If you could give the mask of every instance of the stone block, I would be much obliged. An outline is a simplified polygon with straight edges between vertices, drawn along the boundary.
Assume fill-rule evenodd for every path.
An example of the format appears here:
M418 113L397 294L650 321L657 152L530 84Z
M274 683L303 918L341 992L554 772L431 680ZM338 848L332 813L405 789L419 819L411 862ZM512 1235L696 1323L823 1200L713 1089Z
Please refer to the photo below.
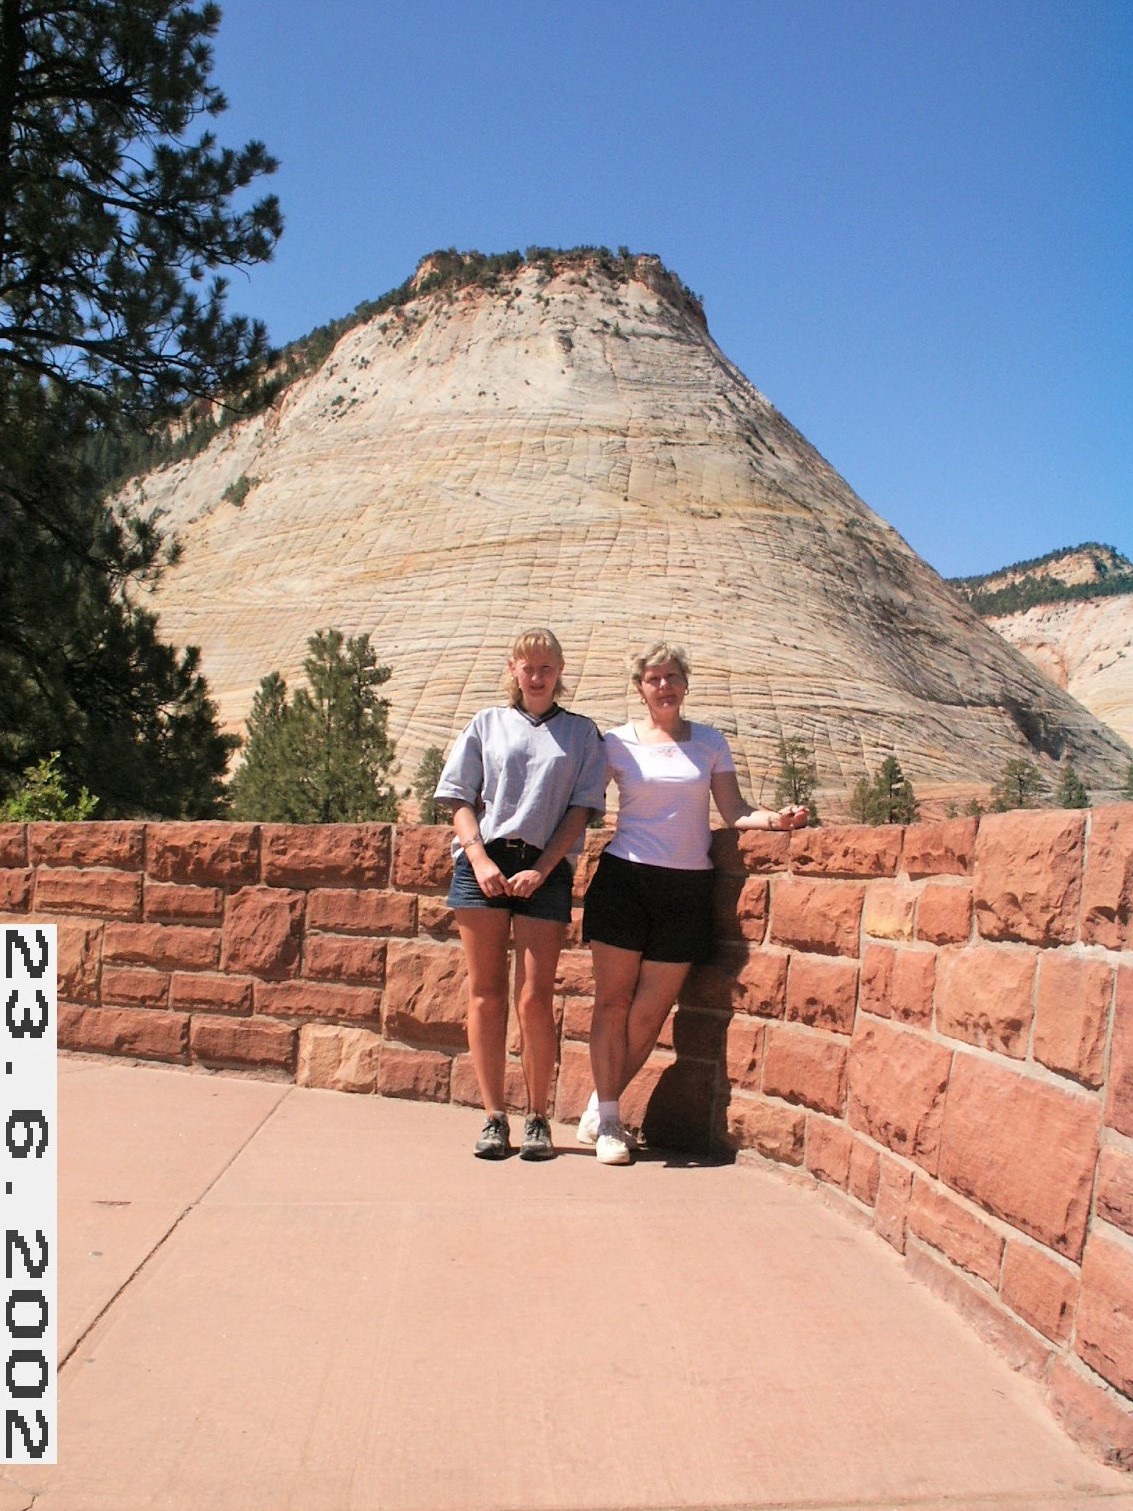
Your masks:
M253 989L254 1013L281 1018L318 1019L375 1026L380 1022L381 992L369 987L336 985L305 980L269 982L256 980Z
M454 910L450 908L444 898L421 895L417 898L418 931L433 937L454 939L458 937ZM579 922L568 930L568 943L576 947L581 944L581 926Z
M1109 1393L1107 1389L1085 1376L1080 1367L1063 1358L1056 1357L1051 1369L1048 1397L1051 1407L1059 1421L1074 1440L1104 1462L1125 1469L1133 1468L1133 1409Z
M592 960L589 950L564 950L559 957L556 971L555 991L571 995L593 997L594 981Z
M794 1167L801 1167L804 1159L806 1114L801 1108L738 1096L733 1094L728 1105L726 1115L728 1140L732 1147L754 1149L765 1158Z
M790 833L774 831L717 829L713 831L710 850L710 856L717 874L740 877L746 874L768 873L787 870L790 846Z
M601 854L612 837L613 831L611 827L607 829L588 829L584 836L583 849L575 865L574 876L573 895L576 900L581 902L597 867Z
M1064 1072L1093 1089L1101 1086L1104 1076L1105 1041L1114 988L1114 970L1104 961L1066 955L1062 951L1043 954L1039 964L1032 1052L1035 1058L1053 1070Z
M971 937L973 909L972 889L970 885L932 882L925 885L918 902L916 922L916 937L923 941L938 945L967 943Z
M384 1010L386 1035L411 1043L441 1043L451 1047L467 1047L467 973L462 951L454 946L419 940L411 941L391 940L388 945Z
M13 868L22 869L28 865L27 825L22 823L0 822L0 869Z
M297 1030L284 1024L254 1019L194 1015L190 1021L190 1050L193 1058L201 1063L212 1066L237 1066L255 1070L279 1070L291 1072L295 1062Z
M29 863L35 866L55 869L72 868L103 868L140 872L143 866L145 825L137 822L121 821L85 821L69 823L37 822L27 825Z
M858 967L855 961L796 953L790 956L786 990L786 1020L847 1035L853 1033L858 991Z
M730 1014L718 1012L703 1012L681 1006L670 1015L664 1026L667 1044L678 1056L720 1064L724 1057Z
M902 847L902 830L900 826L878 825L825 826L793 832L790 836L790 867L793 875L850 878L892 877L896 875Z
M737 1015L728 1023L726 1061L729 1085L748 1091L759 1091L761 1087L763 1046L767 1025L749 1017Z
M1133 1395L1133 1253L1112 1240L1094 1232L1087 1244L1082 1264L1081 1291L1078 1307L1075 1343L1076 1352L1089 1366L1126 1396Z
M375 1093L378 1088L382 1041L379 1035L366 1029L326 1024L304 1024L298 1030L298 1049L296 1069L297 1085L355 1093Z
M59 1004L58 1033L60 1047L76 1051L105 1053L121 1056L174 1061L186 1061L188 1050L189 1017L178 1013L126 1008L88 1008Z
M224 894L222 888L157 882L147 878L143 885L143 917L148 922L172 924L220 924L223 918Z
M1084 1244L1098 1150L1100 1118L1096 1101L969 1055L955 1056L940 1143L939 1177L956 1191L1067 1258L1078 1260Z
M754 944L762 944L766 934L768 911L769 885L766 879L752 875L743 882L735 907L735 921L741 937Z
M336 934L385 935L412 936L416 933L418 898L408 894L374 888L344 888L313 889L308 893L306 915L308 929Z
M416 891L447 892L453 869L452 847L454 835L451 826L422 826L399 824L396 831L393 872L394 885L398 888Z
M391 826L383 823L344 823L340 824L271 824L262 826L260 840L263 883L274 886L308 889L340 886L386 888L390 877Z
M784 1015L788 959L787 953L763 950L740 954L720 952L706 965L694 967L680 994L681 1004L770 1018L780 1018Z
M564 1121L576 1121L588 1103L594 1084L588 1048L582 1044L564 1041L561 1047L560 1063L555 1096L555 1116Z
M902 867L912 879L931 876L954 875L965 876L970 874L974 857L979 821L973 817L915 824L905 828L902 855Z
M763 1093L825 1113L842 1115L845 1111L848 1049L846 1044L802 1028L769 1025L763 1051Z
M901 882L878 881L867 887L863 916L863 931L871 937L885 940L908 941L914 938L914 921L918 898L918 889Z
M900 1022L927 1027L931 1024L936 965L936 955L931 951L867 945L863 956L861 976L861 1004L863 1011Z
M34 872L31 868L17 869L7 868L0 870L0 912L11 913L23 913L29 910L31 901Z
M247 1016L253 1012L253 979L215 974L195 974L174 972L171 979L170 994L170 1006L176 1010L189 1013L228 1014Z
M434 1051L410 1048L387 1042L383 1043L378 1070L378 1091L382 1096L441 1102L449 1100L451 1061L448 1056Z
M876 1197L874 1223L876 1232L902 1255L907 1251L907 1218L913 1183L913 1172L898 1161L887 1156L881 1156Z
M308 933L303 952L303 974L313 979L381 986L385 979L387 940L377 938Z
M1123 965L1118 968L1116 980L1109 1072L1107 1080L1105 1121L1107 1125L1128 1136L1133 1136L1133 966Z
M914 1182L907 1215L907 1230L942 1253L950 1261L998 1289L1004 1248L1004 1239L987 1224L945 1193L937 1190L924 1177L917 1177Z
M214 970L219 963L221 934L219 928L141 923L112 923L105 926L102 954L103 962L144 964L156 969Z
M772 943L810 953L856 957L860 954L861 917L864 904L865 887L859 883L776 878L772 887L770 939Z
M1024 810L986 816L980 823L974 863L974 900L978 932L986 939L1002 941L1014 940L1044 946L1073 942L1077 936L1086 819L1084 812L1061 810Z
M854 1141L852 1133L844 1124L831 1122L821 1117L812 1115L807 1118L805 1150L805 1167L819 1180L844 1190L848 1187L850 1160Z
M1045 1380L1055 1351L1004 1307L997 1296L990 1296L955 1267L944 1262L928 1249L909 1247L906 1263L907 1274L915 1281L925 1285L958 1311L982 1338L1003 1355L1010 1367L1036 1380Z
M458 1054L451 1061L449 1100L457 1105L482 1107L483 1103L473 1062L470 1054ZM521 1114L526 1111L527 1097L525 1080L521 1063L511 1057L505 1062L504 1085L504 1111Z
M952 1061L951 1051L913 1032L877 1022L860 1023L852 1041L848 1070L849 1120L852 1127L898 1154L913 1160L932 1174L936 1170L944 1105Z
M1133 1154L1112 1146L1103 1146L1100 1152L1095 1191L1095 1208L1097 1215L1133 1236Z
M59 999L73 1003L96 1005L98 998L98 992L103 924L66 920L57 924L57 990Z
M1116 950L1130 950L1133 943L1133 803L1096 810L1091 814L1089 836L1082 891L1082 942Z
M936 964L935 1013L936 1027L941 1034L1017 1059L1025 1058L1033 1015L1033 997L1037 955L1036 951L981 945L972 947L945 947L939 951Z
M146 872L155 880L182 884L219 887L228 890L253 885L260 880L260 858L259 827L254 825L196 821L149 824L146 833Z
M682 1057L668 1060L655 1053L621 1098L622 1113L629 1126L638 1128L650 1148L665 1147L706 1152L713 1147L715 1130L713 1125L717 1078L715 1066Z
M872 1145L862 1138L853 1136L849 1160L847 1190L855 1199L867 1206L874 1207L877 1201L880 1178L880 1154Z
M90 869L66 869L50 870L40 868L35 875L32 907L36 913L64 913L123 920L135 920L141 917L142 874L122 871Z
M1080 1284L1078 1273L1038 1248L1020 1241L1012 1240L1007 1243L1000 1291L1004 1304L1054 1343L1064 1344L1068 1341L1073 1325Z
M103 1005L117 1005L138 1008L165 1008L169 1002L170 977L168 973L138 968L104 966L101 973L100 996Z
M579 1040L588 1040L592 1015L593 1005L591 998L573 996L566 996L561 999L562 1005L562 1032L564 1037Z
M223 930L222 967L226 973L255 975L270 980L292 978L299 970L304 914L304 896L302 892L264 886L242 888L227 899Z

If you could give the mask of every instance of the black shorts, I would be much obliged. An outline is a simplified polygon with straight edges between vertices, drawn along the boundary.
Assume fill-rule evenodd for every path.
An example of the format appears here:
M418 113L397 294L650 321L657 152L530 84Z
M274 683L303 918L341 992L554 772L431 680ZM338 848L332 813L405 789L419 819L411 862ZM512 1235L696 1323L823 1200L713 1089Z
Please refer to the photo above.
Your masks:
M557 863L537 890L528 898L504 896L489 898L480 889L471 865L463 853L456 858L447 904L453 908L483 908L508 911L516 915L564 923L570 922L574 871L565 859ZM486 844L486 852L507 878L531 867L542 851L519 841L497 840Z
M672 963L701 962L712 946L714 871L677 869L631 862L606 852L602 854L584 900L583 942L595 941L642 954L643 959Z

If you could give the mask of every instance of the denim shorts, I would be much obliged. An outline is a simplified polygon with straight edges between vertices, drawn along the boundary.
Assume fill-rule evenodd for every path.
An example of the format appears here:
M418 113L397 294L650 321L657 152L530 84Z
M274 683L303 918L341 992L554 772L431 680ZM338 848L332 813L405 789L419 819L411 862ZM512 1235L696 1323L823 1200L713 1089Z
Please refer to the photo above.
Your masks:
M584 900L583 939L641 953L644 960L673 963L700 963L710 954L713 938L714 871L677 869L627 861L606 851L602 854Z
M525 898L506 896L488 898L480 889L467 856L462 853L457 856L447 902L451 908L485 908L510 911L514 915L565 923L570 923L573 882L572 868L565 859L559 862L532 896ZM531 868L542 853L540 849L518 840L507 839L488 842L486 852L507 878Z

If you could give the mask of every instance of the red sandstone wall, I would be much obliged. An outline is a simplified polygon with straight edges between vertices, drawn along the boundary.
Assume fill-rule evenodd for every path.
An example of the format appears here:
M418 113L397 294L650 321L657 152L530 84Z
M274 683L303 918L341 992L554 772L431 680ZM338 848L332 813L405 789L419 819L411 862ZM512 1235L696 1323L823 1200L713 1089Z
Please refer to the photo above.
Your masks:
M1111 1459L1133 1465L1133 805L1088 812L1019 813L895 829L824 828L791 836L718 834L718 948L711 964L695 973L626 1109L652 1139L696 1148L721 1142L794 1171L903 1253L912 1270L955 1303L1022 1368L1045 1381L1055 1408L1074 1434ZM290 1077L305 1085L474 1104L478 1099L465 1036L463 962L444 900L449 871L449 832L421 827L90 823L0 825L0 915L60 925L60 1042L65 1047ZM556 1003L562 1039L556 1115L576 1118L591 1088L586 1045L592 980L576 927L560 965ZM581 891L602 839L590 835ZM509 1067L516 1105L523 1099L517 1059Z

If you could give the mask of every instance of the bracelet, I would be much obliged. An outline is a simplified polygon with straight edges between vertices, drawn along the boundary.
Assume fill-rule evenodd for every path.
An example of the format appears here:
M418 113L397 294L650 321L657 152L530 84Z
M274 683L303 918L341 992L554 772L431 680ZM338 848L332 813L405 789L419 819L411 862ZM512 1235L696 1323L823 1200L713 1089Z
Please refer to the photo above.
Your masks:
M462 851L466 853L469 849L477 844L483 844L482 836L479 833L467 842L460 842Z

